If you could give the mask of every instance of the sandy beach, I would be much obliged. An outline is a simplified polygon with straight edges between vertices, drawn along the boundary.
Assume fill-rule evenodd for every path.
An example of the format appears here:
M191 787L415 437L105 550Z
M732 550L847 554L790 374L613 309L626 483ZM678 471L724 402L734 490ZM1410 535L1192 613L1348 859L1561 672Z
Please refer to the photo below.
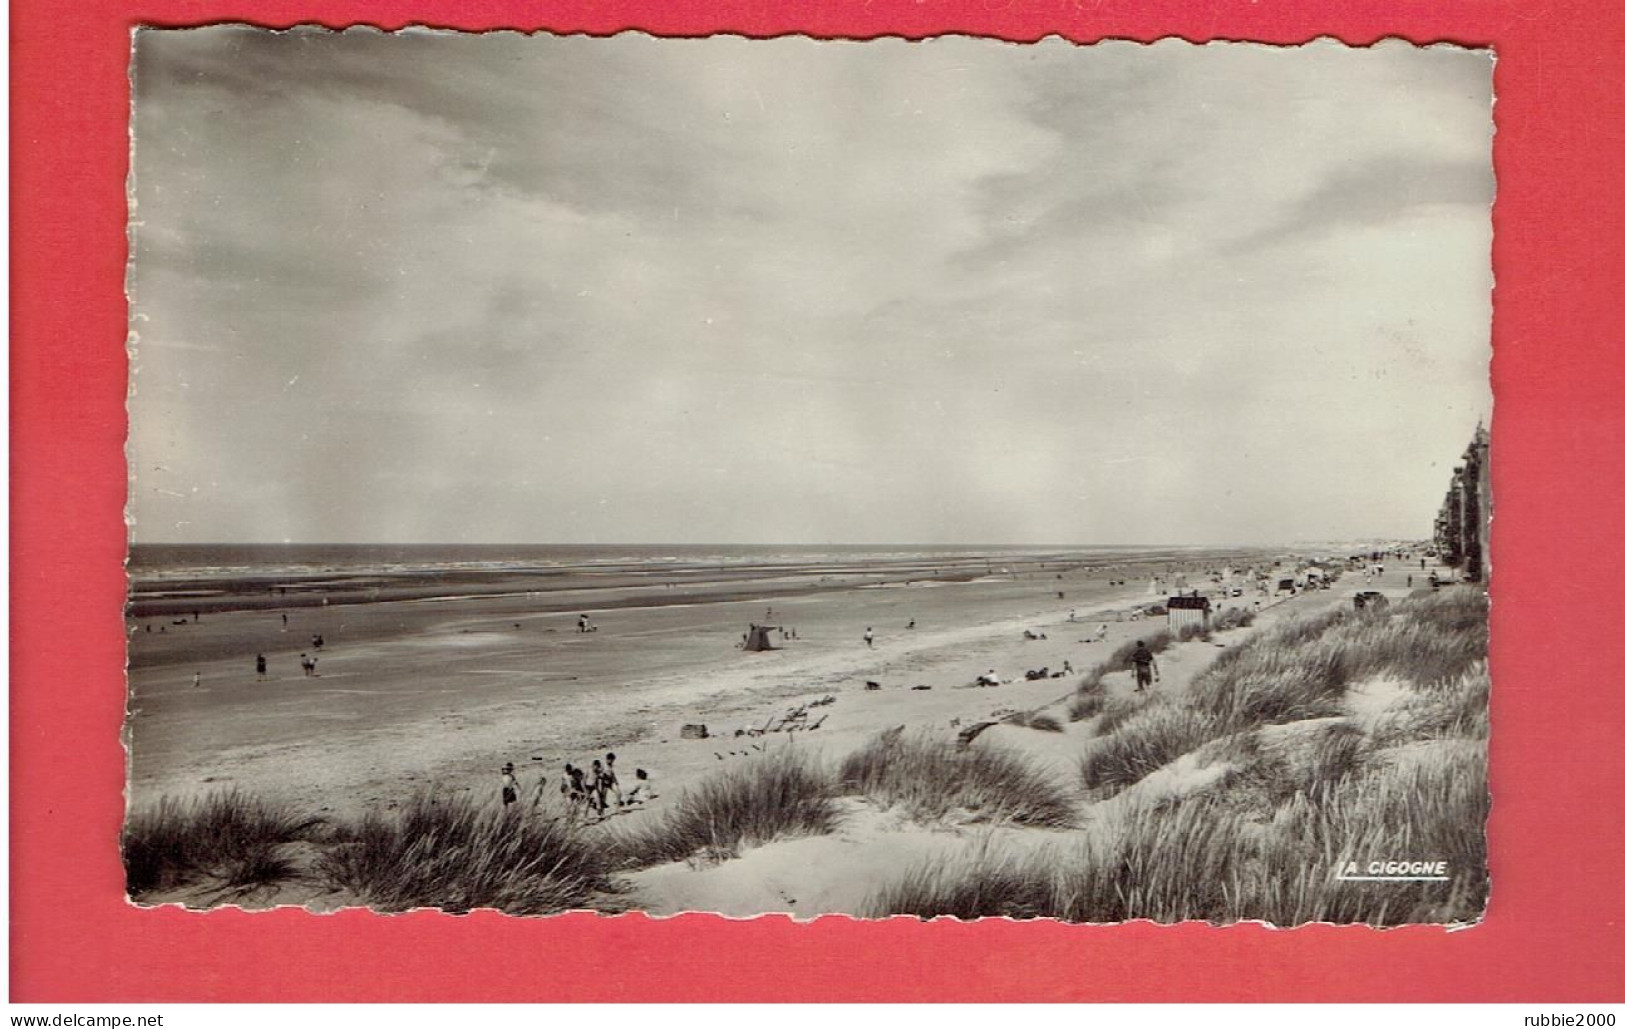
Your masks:
M884 569L853 572L844 584L819 574L741 576L719 584L606 586L562 611L563 598L526 592L306 608L218 611L159 631L131 621L131 793L135 804L232 788L328 818L392 811L421 789L497 803L499 767L511 760L527 802L541 785L542 808L564 810L557 790L565 761L586 764L614 750L627 790L638 767L650 772L657 799L610 813L602 832L635 827L708 775L790 747L834 761L889 728L941 739L1018 711L1051 712L1061 723L1080 677L1122 644L1164 628L1163 617L1135 618L1135 610L1166 598L1148 593L1151 580L1200 579L1243 559L1265 569L1290 555L1202 553L1173 563L1161 557L1086 569L1037 560L939 579L888 578ZM873 883L859 873L868 862L887 868L974 840L1017 839L1027 849L1056 834L982 825L922 825L866 808L849 813L839 834L782 842L713 867L659 866L635 875L636 907L656 913L703 909L741 915L776 909L804 915L853 909ZM1353 575L1332 588L1289 597L1218 599L1257 611L1256 626L1174 646L1161 655L1159 690L1174 696L1223 649L1284 615L1342 604L1359 588L1406 595L1404 570L1372 584ZM997 723L982 734L983 744L1017 750L1058 781L1069 778L1088 735L1079 724L1051 733ZM775 651L744 652L740 638L752 621L794 630ZM1112 697L1131 691L1125 672L1105 680ZM316 676L301 674L301 653L319 656ZM268 658L267 678L255 677L254 654ZM1003 685L978 688L976 678L992 671ZM1043 668L1053 676L1029 681L1024 673ZM795 890L774 890L780 878L795 881ZM583 613L595 631L577 631Z
M717 761L718 744L802 701L834 693L826 734L971 717L1064 694L1065 682L1023 684L990 694L956 690L992 668L1008 681L1040 667L1085 669L1132 629L1117 621L1135 606L1161 599L1146 592L1151 575L1194 574L1249 554L1207 551L1180 562L1145 557L1084 570L1060 559L950 569L944 578L907 578L930 570L878 568L736 577L718 582L662 582L542 592L212 612L179 626L166 616L130 620L131 786L135 800L233 786L316 810L346 813L397 801L420 787L483 792L504 760L517 763L522 779L558 775L563 763L618 749L624 767L648 767L670 788ZM738 643L752 622L794 629L778 650L745 654ZM682 725L704 723L719 742L679 740ZM317 677L301 674L302 653L318 657ZM1104 619L1111 627L1108 641L1088 643ZM255 653L267 655L267 677L255 677ZM593 633L576 632L581 613L592 613Z

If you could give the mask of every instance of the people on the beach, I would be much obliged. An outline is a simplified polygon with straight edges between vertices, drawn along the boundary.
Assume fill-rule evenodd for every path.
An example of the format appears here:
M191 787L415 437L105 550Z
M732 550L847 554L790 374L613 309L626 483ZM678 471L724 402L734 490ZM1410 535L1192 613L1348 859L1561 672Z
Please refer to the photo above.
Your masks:
M579 616L577 625L578 633L585 633L589 631L589 616L584 613Z
M872 649L874 639L874 635L872 627L868 627L865 631L863 635L864 640L867 646Z
M977 678L977 684L983 686L998 686L1002 684L1001 680L994 669L989 669L987 673Z
M615 767L616 756L612 751L605 755L605 764L599 776L599 783L601 800L600 804L603 808L607 792L613 792L617 803L617 807L623 807L625 802L619 785Z
M565 776L561 783L561 792L565 797L567 805L567 813L572 820L579 817L588 797L582 770L567 762L564 767Z
M595 758L592 763L592 779L587 784L589 806L593 807L601 819L606 809L606 791L605 772L602 762Z
M514 773L514 765L510 761L502 766L500 783L502 804L506 807L517 802L519 785Z
M193 681L193 688L196 689L201 688L201 672L194 672Z
M300 658L300 663L304 676L313 678L316 674L317 659L305 653L301 653Z
M911 618L907 624L905 629L912 630L916 628L916 620Z
M650 775L646 769L638 768L634 771L635 784L626 799L628 804L639 803L656 798L656 795L653 790L653 785Z
M288 626L288 616L286 613L282 613L281 618L284 629Z
M1157 668L1154 655L1143 641L1136 641L1136 648L1130 657L1134 669L1136 684L1135 692L1143 692L1156 679L1160 678L1160 673Z
M263 680L267 673L267 659L263 653L258 653L255 660L256 674L259 679Z

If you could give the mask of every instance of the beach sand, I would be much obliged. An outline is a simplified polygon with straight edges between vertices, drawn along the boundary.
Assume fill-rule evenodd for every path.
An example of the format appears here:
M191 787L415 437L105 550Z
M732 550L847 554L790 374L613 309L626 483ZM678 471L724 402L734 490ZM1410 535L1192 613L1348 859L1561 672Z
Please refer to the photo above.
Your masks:
M1133 608L1161 599L1146 592L1151 565L1134 568L1126 586L1110 584L1125 572L1105 569L1057 571L1049 566L994 570L971 581L887 580L871 574L834 586L819 575L757 580L746 599L661 595L657 604L620 606L650 593L602 589L565 610L559 598L520 594L211 613L194 624L144 630L153 620L131 621L130 785L133 804L233 787L314 814L349 817L393 808L422 788L496 802L499 766L512 760L526 796L546 776L545 804L560 805L557 788L566 760L581 765L614 750L624 790L634 786L634 768L649 769L659 799L610 816L609 828L656 816L691 782L781 747L798 747L832 759L892 727L951 737L964 727L1020 710L1049 709L1061 720L1080 676L1124 643L1162 629L1165 619L1129 620ZM906 826L887 813L863 811L831 837L783 842L710 869L666 865L637 874L634 906L656 913L701 909L733 913L850 911L868 863L887 868L955 841L953 832ZM1079 726L1055 734L1000 724L983 734L987 743L1014 746L1059 780L1075 776ZM1245 629L1165 652L1159 689L1176 691ZM1351 575L1335 587L1266 606L1262 620L1339 602L1368 585ZM748 654L738 645L752 621L795 628L782 649ZM826 697L834 702L808 708L803 731L756 734L795 708ZM830 865L834 847L847 870L820 888L803 867ZM1205 555L1183 563L1191 577L1228 562ZM1070 660L1074 675L1026 682L1027 669L1059 670ZM318 677L301 675L299 653L318 655ZM798 897L772 887L797 868ZM973 681L992 668L1007 684L983 689ZM1376 587L1403 596L1403 570ZM254 675L256 651L269 658L266 681ZM1106 682L1114 696L1132 688L1119 674ZM576 632L581 612L590 612L597 632ZM702 724L709 738L683 738L683 726ZM870 854L862 844L882 836L887 844ZM1252 592L1228 603L1253 606Z

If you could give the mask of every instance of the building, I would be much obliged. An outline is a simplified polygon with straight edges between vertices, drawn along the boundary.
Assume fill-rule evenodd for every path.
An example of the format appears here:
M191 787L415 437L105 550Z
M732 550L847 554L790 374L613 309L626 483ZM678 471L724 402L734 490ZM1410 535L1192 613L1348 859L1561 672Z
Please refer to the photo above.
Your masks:
M1489 440L1487 431L1480 424L1459 465L1454 468L1451 483L1434 525L1434 542L1440 562L1455 568L1465 581L1484 582L1489 574L1489 526L1491 515Z
M1168 629L1176 635L1186 626L1195 626L1204 631L1208 628L1211 609L1211 603L1208 598L1193 593L1189 595L1170 596L1167 601L1167 609Z

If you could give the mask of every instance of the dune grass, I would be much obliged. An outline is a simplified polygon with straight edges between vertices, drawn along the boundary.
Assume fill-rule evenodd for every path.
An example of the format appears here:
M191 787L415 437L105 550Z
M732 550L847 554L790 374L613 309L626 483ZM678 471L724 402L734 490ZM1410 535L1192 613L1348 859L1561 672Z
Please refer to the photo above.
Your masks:
M707 779L684 791L670 811L658 820L609 838L609 847L623 867L641 867L698 856L719 860L736 856L745 848L788 836L828 833L836 824L835 786L827 772L808 758L790 748L782 748Z
M1219 611L1210 621L1210 630L1214 632L1226 631L1237 628L1251 626L1255 619L1255 612L1250 608L1238 606L1233 606Z
M287 844L315 838L323 822L319 819L299 816L286 807L256 799L233 790L187 800L165 797L150 807L130 811L121 839L128 894L137 899L153 892L179 887L206 878L227 888L243 890L284 881L294 874L295 866L282 849Z
M1162 697L1107 701L1098 690L1080 694L1102 735L1079 764L1084 784L1113 794L1186 754L1213 743L1203 759L1229 766L1212 787L1182 797L1160 798L1131 793L1100 807L1082 842L1065 854L1034 857L986 850L945 855L910 868L872 895L868 915L1053 917L1076 922L1261 920L1284 926L1316 921L1385 925L1470 922L1481 916L1488 892L1484 830L1489 804L1485 759L1488 731L1487 604L1482 592L1462 589L1401 602L1379 611L1333 610L1280 623L1219 657L1178 702ZM1404 693L1367 731L1342 717L1346 687L1374 676L1393 676L1407 684ZM1449 881L1369 883L1337 880L1340 869L1384 860L1446 861Z
M515 807L480 806L466 797L418 793L393 816L368 814L357 824L338 827L318 863L318 871L329 886L351 892L370 907L388 912L431 907L459 914L479 908L492 908L515 914L547 914L588 906L596 897L612 891L610 864L601 847L564 821L533 816Z
M1337 714L1348 685L1382 674L1397 674L1423 688L1457 681L1483 659L1488 647L1487 598L1477 589L1459 589L1410 600L1375 611L1340 608L1280 623L1219 656L1190 686L1191 704L1214 718L1226 730Z
M1075 722L1098 715L1105 706L1106 686L1104 680L1107 675L1132 668L1132 657L1140 641L1123 643L1105 659L1084 674L1068 707L1068 718ZM1176 640L1174 635L1163 628L1143 637L1145 644L1154 654L1166 651Z
M1113 793L1141 780L1152 772L1214 738L1217 734L1213 719L1200 711L1164 703L1147 703L1098 741L1079 761L1079 770L1085 787Z
M1064 726L1054 716L1036 711L1019 711L1006 716L1002 721L1006 724L1049 732L1064 732Z
M1093 692L1075 694L1068 703L1067 710L1067 716L1070 721L1077 722L1091 718L1101 713L1106 707L1106 697L1103 689Z
M1487 740L1489 735L1489 677L1485 663L1480 661L1453 682L1435 682L1413 693L1385 714L1373 729L1373 735L1386 744L1405 740L1462 739Z
M1285 927L1319 921L1384 925L1471 922L1480 916L1488 891L1483 827L1489 804L1482 757L1459 754L1385 767L1358 778L1346 778L1322 801L1300 795L1263 825L1228 806L1221 795L1133 802L1114 814L1115 826L1096 833L1068 853L1032 856L988 851L938 857L911 867L875 892L864 909L867 916L1056 918L1073 922L1107 923L1143 919L1166 923L1195 919L1222 924L1254 919ZM1453 878L1446 882L1340 882L1335 876L1349 862L1364 865L1375 858L1416 855L1447 862Z
M1105 699L1101 712L1101 716L1094 727L1097 735L1108 735L1114 732L1134 715L1151 705L1165 702L1161 695L1147 692L1130 694L1126 696Z
M963 810L979 820L1007 822L1027 826L1057 828L1072 824L1072 805L1064 790L1013 753L989 747L962 748L947 741L889 734L878 737L845 758L837 776L843 792L862 794L881 806L898 806L920 821L938 820Z
M971 853L946 856L915 863L876 890L859 913L860 917L881 918L896 915L911 915L925 919L951 917L969 921L985 917L1024 919L1058 916L1054 859L1042 860L985 846Z

